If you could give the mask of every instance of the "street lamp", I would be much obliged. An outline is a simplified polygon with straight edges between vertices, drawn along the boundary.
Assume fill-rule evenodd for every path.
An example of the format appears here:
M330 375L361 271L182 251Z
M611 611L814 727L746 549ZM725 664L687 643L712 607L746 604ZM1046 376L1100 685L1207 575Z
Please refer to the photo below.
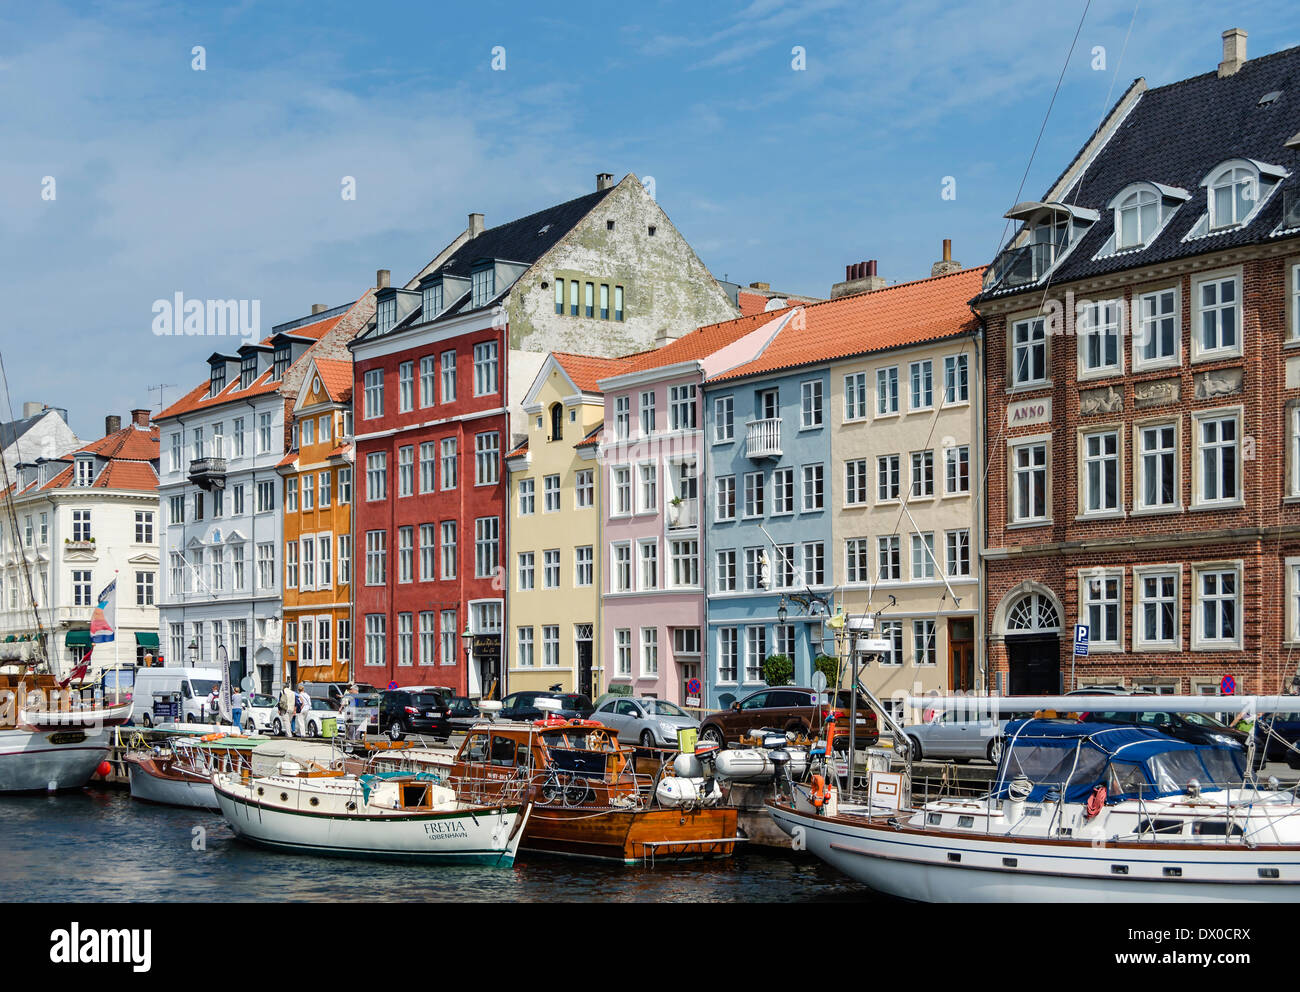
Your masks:
M199 647L196 636L190 643L187 648L188 655L190 660L191 667L196 666Z
M788 611L784 595L782 595L777 612L778 621L781 625L785 625L788 617Z
M463 642L466 659L468 664L472 650L472 645L473 637L468 620L467 621L466 627L461 636Z

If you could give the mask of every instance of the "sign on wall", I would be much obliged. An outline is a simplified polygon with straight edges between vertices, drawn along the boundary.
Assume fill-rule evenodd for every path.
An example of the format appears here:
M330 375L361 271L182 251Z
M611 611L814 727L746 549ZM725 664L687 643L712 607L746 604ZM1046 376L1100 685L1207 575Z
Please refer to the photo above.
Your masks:
M1039 398L1014 402L1008 405L1007 412L1007 422L1009 427L1049 423L1052 419L1052 401L1050 397Z

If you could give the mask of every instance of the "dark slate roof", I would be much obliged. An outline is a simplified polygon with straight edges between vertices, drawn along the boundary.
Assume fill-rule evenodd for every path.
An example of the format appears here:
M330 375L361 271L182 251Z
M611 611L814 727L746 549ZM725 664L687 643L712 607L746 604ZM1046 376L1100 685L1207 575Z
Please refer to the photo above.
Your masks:
M1300 189L1300 150L1284 147L1300 130L1300 46L1249 60L1233 75L1220 79L1215 71L1145 92L1090 165L1059 201L1099 211L1100 218L1082 237L1049 279L1056 284L1271 240L1281 220L1285 191ZM1207 211L1207 189L1200 184L1216 166L1232 158L1245 158L1284 168L1290 172L1247 226L1218 234L1182 240ZM1142 180L1184 189L1192 198L1181 205L1157 239L1143 249L1092 259L1113 234L1114 217L1107 205L1124 188ZM980 298L1000 297L1041 289L1041 283L990 292ZM1261 107L1260 97L1277 90L1281 97Z
M12 421L0 424L0 449L6 449L23 436L43 418L50 410L44 410L32 417Z

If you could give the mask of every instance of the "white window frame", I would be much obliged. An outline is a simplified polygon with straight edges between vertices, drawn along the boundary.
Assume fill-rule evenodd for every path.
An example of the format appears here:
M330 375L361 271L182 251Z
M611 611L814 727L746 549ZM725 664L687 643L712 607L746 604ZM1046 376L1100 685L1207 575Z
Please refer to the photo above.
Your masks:
M1229 407L1195 411L1192 415L1192 509L1227 509L1244 507L1243 462L1244 439L1243 435L1244 413L1242 406ZM1204 499L1204 450L1202 446L1203 426L1205 421L1235 419L1235 496L1226 498L1220 496L1212 499Z
M1182 619L1183 567L1181 563L1136 566L1132 568L1133 583L1132 638L1132 651L1137 652L1178 652L1182 650ZM1149 601L1146 595L1145 584L1148 579L1160 580L1169 577L1173 578L1172 622L1173 626L1173 638L1166 640L1148 640L1145 635L1145 608L1148 602L1160 603L1166 601L1159 597Z
M1193 278L1191 289L1191 359L1193 363L1241 356L1243 352L1243 270L1239 267L1200 274ZM1205 347L1203 333L1204 319L1208 310L1220 314L1229 306L1221 301L1222 285L1232 283L1234 287L1234 298L1231 305L1235 312L1234 321L1235 342L1227 347L1222 344L1221 316L1216 321L1216 346ZM1216 285L1216 302L1208 307L1202 304L1202 288L1210 284Z
M1192 566L1192 628L1191 651L1242 650L1242 617L1244 605L1242 590L1243 564L1241 560L1197 563ZM1208 637L1204 634L1203 596L1203 577L1212 573L1226 574L1231 573L1235 575L1235 633L1232 638Z
M1183 354L1183 338L1181 318L1182 301L1180 283L1146 290L1133 295L1131 327L1133 341L1131 359L1134 372L1181 367ZM1173 322L1172 353L1168 355L1158 354L1154 357L1146 357L1145 346L1149 341L1159 341L1161 337L1159 327L1163 322ZM1163 307L1165 299L1171 300L1172 312L1164 312Z

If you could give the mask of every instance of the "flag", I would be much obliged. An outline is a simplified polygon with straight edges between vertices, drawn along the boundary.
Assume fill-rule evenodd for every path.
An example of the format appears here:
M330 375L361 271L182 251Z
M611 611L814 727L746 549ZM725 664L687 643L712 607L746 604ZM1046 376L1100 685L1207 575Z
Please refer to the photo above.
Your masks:
M93 647L88 651L80 663L72 669L67 678L59 682L60 688L67 688L72 682L84 679L89 670L89 663L93 651Z
M90 626L91 642L95 644L110 642L115 639L116 612L116 576L99 595L96 607L92 615Z

